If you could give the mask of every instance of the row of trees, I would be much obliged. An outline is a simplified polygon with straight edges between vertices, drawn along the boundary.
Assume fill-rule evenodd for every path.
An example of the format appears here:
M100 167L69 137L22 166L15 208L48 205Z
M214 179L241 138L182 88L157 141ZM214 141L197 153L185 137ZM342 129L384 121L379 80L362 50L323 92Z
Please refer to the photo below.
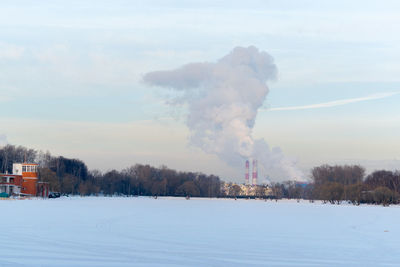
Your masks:
M318 167L313 168L311 174L312 182L306 185L292 182L279 183L272 185L272 190L277 197L310 199L311 200L317 199L326 202L339 204L343 201L349 201L354 204L367 203L387 205L392 204L397 204L400 199L400 171L376 171L366 176L364 167L356 165L333 166L327 165L323 165Z
M333 203L339 203L344 200L350 201L355 204L366 203L370 203L387 205L392 204L397 204L399 200L400 186L400 172L384 171L376 171L365 177L365 169L359 166L334 166L324 165L313 169L312 174L314 184L314 188L313 192L315 197Z
M164 196L192 196L209 197L251 195L258 197L270 196L277 198L317 199L332 203L339 203L343 201L350 201L355 204L366 203L373 203L386 205L400 202L400 171L376 171L367 176L363 167L356 165L333 166L325 165L313 168L311 172L312 183L303 184L290 181L282 183L274 183L268 186L261 186L254 188L242 188L236 185L223 186L218 176L189 172L179 172L163 166L159 168L138 164L121 171L114 170L103 173L96 170L90 172L83 161L75 159L70 159L60 156L56 157L47 152L45 153L20 146L6 145L0 149L0 173L12 172L12 163L25 161L39 163L39 179L49 183L51 190L67 194L79 194L84 195L97 194L112 195L116 194L131 195Z
M62 192L60 193L87 195L96 194L113 195L117 194L130 195L159 196L186 196L217 197L220 193L220 179L212 175L208 176L200 173L184 172L178 172L164 166L157 168L147 165L142 165L138 164L129 168L119 171L114 170L103 173L96 171L89 172L86 176L80 176L74 175L69 172L57 172L54 167L50 167L40 168L40 180L49 182L52 190ZM78 171L75 167L70 171Z
M116 194L131 195L162 196L187 196L216 197L220 195L221 184L219 177L212 175L206 175L201 173L185 172L179 172L163 166L159 168L138 164L121 171L112 170L104 173L96 170L90 172L83 161L75 159L69 159L61 156L57 157L52 156L49 152L45 153L26 148L19 146L8 145L0 149L0 173L12 172L12 164L15 162L35 162L40 164L39 173L39 180L50 183L50 190L60 192L66 194L75 194L86 195L97 194L112 195Z

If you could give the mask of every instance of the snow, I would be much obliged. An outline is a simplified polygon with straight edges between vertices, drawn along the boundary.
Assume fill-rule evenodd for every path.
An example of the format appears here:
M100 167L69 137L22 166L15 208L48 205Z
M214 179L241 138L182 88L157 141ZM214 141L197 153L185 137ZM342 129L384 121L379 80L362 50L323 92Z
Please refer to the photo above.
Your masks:
M385 207L365 205L357 206L288 201L278 201L211 199L158 198L136 197L125 198L121 197L65 197L60 199L8 200L0 201L1 220L0 247L0 266L219 266L360 266L397 265L400 261L400 206Z

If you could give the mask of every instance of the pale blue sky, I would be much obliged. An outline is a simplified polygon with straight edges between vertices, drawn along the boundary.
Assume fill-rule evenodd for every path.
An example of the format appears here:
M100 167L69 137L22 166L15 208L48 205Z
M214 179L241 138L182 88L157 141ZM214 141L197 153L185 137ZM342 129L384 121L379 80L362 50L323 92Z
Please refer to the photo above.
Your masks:
M308 105L339 100L400 91L400 3L396 1L318 1L60 1L13 1L0 2L0 101L2 108L0 116L0 134L6 134L9 143L19 144L85 160L90 168L119 169L135 163L166 164L172 168L215 173L228 180L241 180L243 168L232 168L215 157L187 145L188 132L183 122L184 110L170 109L163 101L171 92L146 86L141 81L142 76L149 71L175 68L190 62L216 61L237 46L253 45L273 56L279 71L278 80L270 84L270 93L263 106L270 108ZM400 145L398 138L400 131L400 94L385 98L320 109L281 111L260 110L253 135L265 138L270 145L281 147L286 155L296 159L302 170L319 163L362 163L371 169L385 167L394 168L400 158Z

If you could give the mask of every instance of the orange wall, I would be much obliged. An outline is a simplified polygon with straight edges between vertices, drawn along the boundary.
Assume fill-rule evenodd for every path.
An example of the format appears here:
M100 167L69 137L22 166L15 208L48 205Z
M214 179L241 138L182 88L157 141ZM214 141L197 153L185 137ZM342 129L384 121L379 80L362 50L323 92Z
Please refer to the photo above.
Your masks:
M36 172L24 172L22 173L23 181L22 186L21 193L29 194L33 196L36 196L37 192L37 186L38 176Z
M36 172L23 172L22 175L24 177L28 177L37 178L38 176Z
M30 178L26 179L23 179L22 188L21 193L28 194L33 195L31 196L36 196L37 190L37 178Z

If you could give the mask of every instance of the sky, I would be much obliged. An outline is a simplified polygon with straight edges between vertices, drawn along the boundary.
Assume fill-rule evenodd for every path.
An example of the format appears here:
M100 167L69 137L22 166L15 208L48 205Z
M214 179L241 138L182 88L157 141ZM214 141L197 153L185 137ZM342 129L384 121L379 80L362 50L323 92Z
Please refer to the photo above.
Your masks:
M186 107L170 106L167 101L177 93L161 87L151 86L143 82L144 74L154 71L175 69L190 62L216 62L238 46L254 46L272 56L278 70L277 79L268 82L269 92L256 117L253 133L254 138L263 138L272 147L279 147L287 157L295 161L305 177L309 177L309 169L320 164L362 164L369 171L380 168L395 169L400 167L400 104L400 28L400 3L396 1L148 1L84 1L31 1L5 0L0 3L0 125L0 144L11 143L84 160L92 170L122 169L136 163L150 164L156 166L166 165L174 169L217 174L227 181L242 181L245 167L229 165L214 154L209 154L189 142L190 132L185 123Z

